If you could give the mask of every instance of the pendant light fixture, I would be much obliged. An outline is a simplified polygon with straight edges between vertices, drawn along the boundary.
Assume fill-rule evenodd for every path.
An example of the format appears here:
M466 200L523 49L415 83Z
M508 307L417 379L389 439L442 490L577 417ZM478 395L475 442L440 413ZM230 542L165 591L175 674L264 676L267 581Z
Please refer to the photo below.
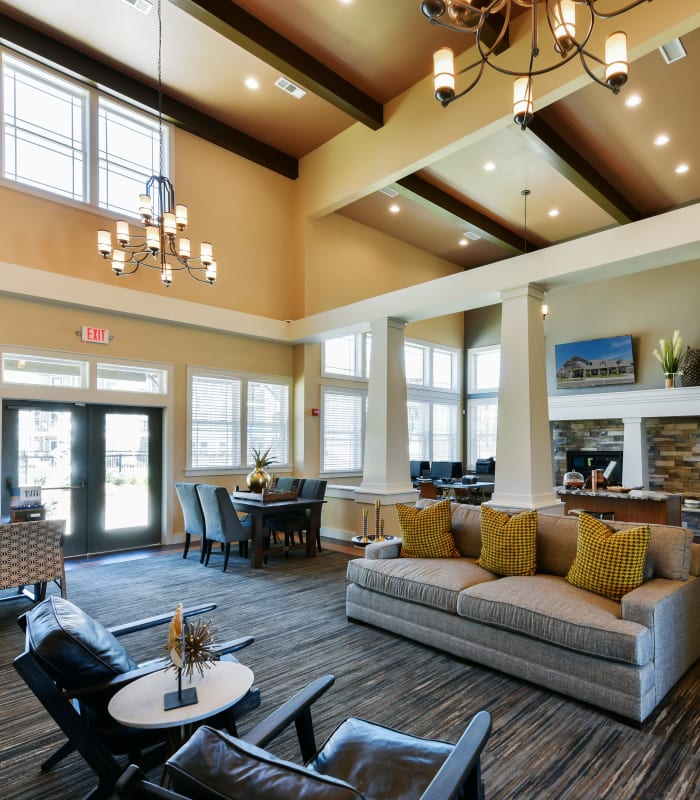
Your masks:
M98 231L97 249L104 260L111 260L112 270L117 277L136 273L141 266L159 270L162 284L168 288L172 282L174 272L185 270L195 280L202 283L213 284L217 276L217 264L213 257L211 243L205 242L201 243L199 256L192 257L190 239L182 236L177 241L176 236L187 228L187 206L175 203L175 191L172 183L164 173L163 122L162 105L162 31L161 0L157 2L158 43L158 121L159 143L159 174L151 176L147 181L144 194L139 195L139 214L145 233L131 234L128 221L120 220L116 222L116 235L117 247L113 247L111 232L103 229Z
M434 24L456 31L474 35L479 58L456 73L453 50L447 46L434 53L434 95L444 107L465 95L478 84L486 66L514 78L513 119L524 130L533 118L533 77L553 71L578 57L584 70L593 81L617 94L627 80L629 71L626 35L622 30L612 33L605 39L604 58L600 58L586 49L597 19L612 19L650 0L635 0L614 11L599 11L600 0L422 0L420 7L423 14ZM509 47L508 30L517 6L530 11L531 41L528 64L519 69L512 69L499 62L497 56ZM536 66L536 60L540 55L540 26L548 36L552 58L541 66ZM471 82L458 93L456 86L456 75L471 76ZM596 65L603 66L603 80L592 71Z

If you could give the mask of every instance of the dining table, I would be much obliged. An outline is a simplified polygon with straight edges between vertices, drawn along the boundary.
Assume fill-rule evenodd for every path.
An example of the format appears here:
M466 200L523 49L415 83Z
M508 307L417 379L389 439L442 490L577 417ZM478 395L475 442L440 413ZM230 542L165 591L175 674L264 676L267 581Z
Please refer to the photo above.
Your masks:
M307 557L311 558L316 556L316 543L321 521L321 513L325 500L299 498L276 501L267 497L262 500L260 495L252 493L235 491L230 495L235 511L249 514L251 521L251 563L254 569L262 567L264 556L271 551L264 546L264 534L269 520L276 515L283 515L309 511L309 519L305 545Z

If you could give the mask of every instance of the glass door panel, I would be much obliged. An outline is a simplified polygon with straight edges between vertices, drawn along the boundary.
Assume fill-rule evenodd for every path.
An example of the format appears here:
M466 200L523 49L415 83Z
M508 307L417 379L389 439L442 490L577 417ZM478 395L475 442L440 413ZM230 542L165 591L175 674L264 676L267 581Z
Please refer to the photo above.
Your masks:
M150 516L149 507L149 460L148 443L149 433L148 416L144 414L108 414L105 418L105 513L104 527L106 531L123 528L144 527L148 525Z

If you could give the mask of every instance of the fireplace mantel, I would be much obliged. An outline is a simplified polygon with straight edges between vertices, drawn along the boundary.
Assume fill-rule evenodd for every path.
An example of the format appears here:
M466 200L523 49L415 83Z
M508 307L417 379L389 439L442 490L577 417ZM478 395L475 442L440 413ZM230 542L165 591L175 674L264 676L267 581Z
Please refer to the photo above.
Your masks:
M676 417L700 416L700 386L668 389L639 390L578 394L567 396L560 394L548 397L550 421L627 418Z

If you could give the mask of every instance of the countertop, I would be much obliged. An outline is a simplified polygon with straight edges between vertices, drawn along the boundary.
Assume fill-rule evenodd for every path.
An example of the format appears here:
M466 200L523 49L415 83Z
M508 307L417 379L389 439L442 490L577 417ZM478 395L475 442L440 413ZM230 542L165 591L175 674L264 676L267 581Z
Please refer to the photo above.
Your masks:
M655 491L647 491L639 489L633 489L628 492L615 492L607 491L603 489L595 491L588 489L572 489L561 486L556 486L556 493L560 495L585 496L592 497L602 497L612 499L630 499L645 500L663 502L675 496L683 496L678 494Z

